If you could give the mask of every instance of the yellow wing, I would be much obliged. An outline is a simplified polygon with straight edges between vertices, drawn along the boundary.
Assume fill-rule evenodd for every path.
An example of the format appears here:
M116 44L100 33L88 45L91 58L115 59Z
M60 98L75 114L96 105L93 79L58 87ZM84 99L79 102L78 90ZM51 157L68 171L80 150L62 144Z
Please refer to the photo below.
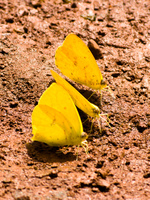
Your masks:
M76 108L70 96L66 90L56 83L52 83L50 87L44 92L40 99L38 104L34 109L32 115L32 122L33 136L32 140L37 141L44 142L52 146L76 145L82 144L81 143L87 138L87 134L83 132L83 128L80 117Z
M52 74L52 75L58 84L60 84L70 95L76 106L86 113L92 117L97 118L95 117L99 117L100 113L100 112L99 108L95 105L91 103L82 95L72 86L64 79L60 76L54 71L52 70L50 70Z
M105 83L104 83L102 75L94 57L89 49L81 39L74 34L72 33L68 35L64 41L62 46L58 47L56 51L55 58L55 63L57 67L61 70L61 72L72 80L85 85L94 89L98 89L99 90L107 86L106 85Z
M32 140L34 141L38 141L46 143L51 146L55 146L74 145L78 145L87 138L85 134L80 132L81 133L76 133L73 126L72 125L63 114L53 108L50 107L46 105L37 105L34 109L32 115L32 122L33 136Z
M38 104L46 105L55 109L61 113L67 118L70 123L73 123L74 128L76 133L80 133L83 132L83 127L81 122L80 117L76 108L74 104L72 99L66 90L61 86L56 83L52 83L48 89L43 93L40 99Z

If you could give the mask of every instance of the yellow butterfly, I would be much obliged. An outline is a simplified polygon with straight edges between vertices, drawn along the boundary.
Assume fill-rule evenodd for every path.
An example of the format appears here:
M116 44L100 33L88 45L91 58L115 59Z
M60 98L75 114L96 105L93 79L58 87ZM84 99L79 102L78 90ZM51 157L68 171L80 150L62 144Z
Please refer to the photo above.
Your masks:
M68 92L72 99L75 105L83 111L90 116L95 118L100 117L100 109L95 105L91 103L82 95L70 84L58 74L55 71L51 70L50 70L52 75L57 83L58 84L60 85Z
M56 83L52 83L50 87L44 92L40 99L38 104L34 109L32 115L32 123L33 135L32 140L46 143L51 146L57 146L76 145L80 145L86 144L87 135L84 131L83 133L83 128L81 120L77 110L74 104L72 99L66 90L61 86Z
M51 70L50 70L52 75L57 83L58 84L60 85L68 92L72 99L75 105L88 115L92 117L97 120L100 131L101 133L101 126L99 120L99 119L103 119L109 126L109 123L101 116L107 116L107 120L108 119L108 115L106 114L100 114L100 109L95 105L91 103L82 95L70 84L58 74L55 71ZM91 133L92 128L92 126L90 131Z
M62 45L56 50L55 59L55 63L56 65L65 76L76 82L87 86L93 89L99 90L99 91L107 86L107 84L103 81L103 77L94 57L89 49L86 45L79 37L72 33L65 38L65 39Z

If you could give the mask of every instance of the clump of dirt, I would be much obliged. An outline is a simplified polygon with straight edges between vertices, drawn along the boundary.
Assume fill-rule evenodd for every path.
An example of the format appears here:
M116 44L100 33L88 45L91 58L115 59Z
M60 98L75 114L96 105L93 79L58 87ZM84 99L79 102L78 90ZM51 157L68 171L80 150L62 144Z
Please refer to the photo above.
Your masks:
M150 74L150 48L149 11L150 7L149 0L137 1L99 1L85 0L81 1L43 0L2 0L0 4L0 121L0 199L32 199L137 199L149 199L150 193L150 170L149 166L150 156ZM37 142L31 142L32 133L31 124L31 114L41 95L48 86L54 81L50 73L50 69L57 70L54 61L55 51L71 31L75 33L87 44L92 41L96 50L100 54L96 58L104 78L112 89L115 99L106 91L102 91L102 106L99 105L100 95L96 92L89 100L99 106L103 114L108 112L111 128L103 121L101 135L96 120L90 134L91 119L83 123L84 131L90 133L88 140L89 150L88 156L82 147L56 148ZM92 91L88 88L74 83L75 87L88 98ZM79 111L83 122L88 117ZM78 160L75 158L78 151Z

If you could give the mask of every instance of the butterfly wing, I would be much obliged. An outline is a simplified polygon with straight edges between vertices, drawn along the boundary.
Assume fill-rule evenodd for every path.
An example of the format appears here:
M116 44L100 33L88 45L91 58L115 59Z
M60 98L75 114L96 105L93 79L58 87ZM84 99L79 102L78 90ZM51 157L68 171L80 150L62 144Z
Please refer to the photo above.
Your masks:
M46 105L37 105L34 109L32 115L32 122L33 136L32 140L34 141L38 141L46 143L51 146L56 146L73 145L77 145L81 144L82 140L81 135L76 133L73 126L70 123L64 115L55 109L50 107Z
M100 112L99 108L95 105L91 103L82 95L71 85L64 79L55 72L56 71L51 70L52 75L58 84L60 84L70 95L72 99L76 106L89 115L89 116L94 117L94 118L99 116Z
M39 105L46 105L53 108L64 115L67 119L69 122L69 124L72 124L76 134L77 135L81 136L82 131L83 133L83 128L79 114L74 104L72 99L68 93L62 86L57 84L58 83L52 83L50 87L44 92L39 101Z
M78 83L86 85L94 89L101 89L101 82L103 79L102 75L94 57L89 49L81 39L74 34L69 34L64 41L62 46L58 47L56 51L55 58L55 63L57 67L61 70L61 72L72 80L78 82Z

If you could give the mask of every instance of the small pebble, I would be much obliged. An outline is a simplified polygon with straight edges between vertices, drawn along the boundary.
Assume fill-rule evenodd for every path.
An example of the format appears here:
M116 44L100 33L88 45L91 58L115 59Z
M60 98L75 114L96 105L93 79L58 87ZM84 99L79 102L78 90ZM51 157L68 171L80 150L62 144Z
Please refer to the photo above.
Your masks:
M92 39L90 39L88 43L88 46L92 53L96 60L97 59L102 59L103 57L102 53L97 43Z
M104 192L108 191L110 187L110 183L107 181L103 179L100 179L96 180L96 186L98 186L101 191L106 191Z

